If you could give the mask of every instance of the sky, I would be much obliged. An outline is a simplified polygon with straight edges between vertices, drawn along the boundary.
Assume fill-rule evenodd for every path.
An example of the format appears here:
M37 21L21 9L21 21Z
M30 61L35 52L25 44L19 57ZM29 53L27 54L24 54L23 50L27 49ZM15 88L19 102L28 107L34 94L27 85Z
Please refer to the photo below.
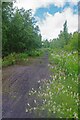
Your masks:
M32 9L32 13L35 18L37 21L37 23L41 32L42 38L44 39L48 39L48 40L52 39L57 38L61 30L63 30L63 25L65 21L66 20L67 20L68 32L71 33L72 33L78 30L78 7L77 5L79 0L17 0L17 3L15 5L19 7L17 8L22 8L22 7L27 10L30 9Z

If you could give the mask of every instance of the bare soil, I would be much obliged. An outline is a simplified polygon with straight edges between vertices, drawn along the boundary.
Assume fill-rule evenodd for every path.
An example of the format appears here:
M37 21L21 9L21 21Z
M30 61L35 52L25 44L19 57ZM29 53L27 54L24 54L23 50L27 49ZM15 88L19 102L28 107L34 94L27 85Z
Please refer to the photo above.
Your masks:
M29 102L32 107L36 105L34 104L33 100L38 98L29 97L28 92L29 94L29 91L33 88L37 90L39 89L39 86L38 81L41 80L45 80L50 78L50 72L48 66L49 63L48 58L48 53L44 53L44 55L35 59L30 62L30 64L24 65L23 64L10 66L2 69L2 103L3 101L2 106L2 114L3 118L29 118L42 117L46 117L46 114L48 113L43 113L38 116L35 115L34 111L32 112L26 112L27 103ZM39 104L41 104L40 102L42 101L39 101Z

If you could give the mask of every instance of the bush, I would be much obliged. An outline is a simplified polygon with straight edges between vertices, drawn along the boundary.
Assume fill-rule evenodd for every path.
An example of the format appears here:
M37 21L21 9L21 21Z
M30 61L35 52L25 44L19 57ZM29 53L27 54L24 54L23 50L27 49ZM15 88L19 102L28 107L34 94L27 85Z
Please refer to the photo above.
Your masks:
M7 66L16 64L22 62L28 61L27 57L28 59L28 56L35 57L36 57L41 55L43 51L39 50L35 50L31 51L22 53L12 53L9 55L3 58L2 62L2 66L5 67Z
M12 53L6 57L3 58L2 62L2 66L5 67L7 66L16 64L17 62L24 61L27 59L28 55L26 53L22 53L16 54L17 53Z

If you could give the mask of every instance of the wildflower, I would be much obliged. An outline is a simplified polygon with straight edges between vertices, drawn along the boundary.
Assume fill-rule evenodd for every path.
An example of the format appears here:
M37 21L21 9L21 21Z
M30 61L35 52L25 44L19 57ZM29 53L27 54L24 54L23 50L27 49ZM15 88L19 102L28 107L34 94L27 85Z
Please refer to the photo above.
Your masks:
M41 90L41 86L39 86L40 91Z
M76 97L76 93L74 91L74 97Z
M51 112L51 109L49 109L49 112Z
M64 89L62 92L63 93L65 93Z
M35 110L36 110L36 107L32 108Z
M34 90L34 88L31 89Z
M60 91L60 88L58 88L58 91Z
M72 92L71 93L72 95Z
M68 87L69 89L69 86Z
M36 91L35 89L34 93L38 92Z
M77 113L74 113L74 117L77 118L78 118L78 117Z
M69 111L69 109L66 110Z
M77 107L79 105L78 101L77 103Z
M72 87L69 88L72 89Z
M55 104L56 104L55 100L54 103Z
M26 112L28 112L28 109L26 109Z
M48 64L48 68L50 65L51 64Z
M36 100L34 100L34 103L36 103Z
M58 109L58 113L60 110L61 109Z
M40 80L37 82L40 83Z
M51 78L52 78L51 74L50 77Z
M54 115L56 113L54 109Z
M73 108L68 109L71 111L72 109Z
M61 116L60 118L62 118Z
M30 95L31 95L30 91L29 94Z
M51 91L49 93L51 96Z
M47 86L47 90L49 87L50 86Z
M27 103L28 106L31 106L29 105L31 104Z

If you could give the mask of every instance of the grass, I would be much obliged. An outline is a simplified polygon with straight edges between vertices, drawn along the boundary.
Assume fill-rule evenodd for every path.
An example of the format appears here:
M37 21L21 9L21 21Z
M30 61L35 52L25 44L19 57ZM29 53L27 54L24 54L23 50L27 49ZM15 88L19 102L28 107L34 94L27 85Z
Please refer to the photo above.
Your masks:
M48 114L47 117L57 116L55 117L60 118L78 118L78 109L79 101L78 84L78 53L77 51L71 52L70 53L65 51L59 50L61 51L50 51L50 64L48 65L53 74L53 75L49 76L53 79L52 80L48 80L45 84L45 88L44 86L41 91L39 91L38 97L42 98L45 102L43 102L43 105L39 107L40 111L43 110L48 110Z
M28 93L32 96L37 94L38 98L43 100L43 104L40 106L37 105L36 109L35 107L36 112L47 110L47 116L45 117L53 117L55 116L57 118L78 118L78 112L79 98L78 83L78 53L77 51L71 52L69 52L61 50L48 50L50 51L50 55L49 58L50 64L48 64L49 67L52 72L51 79L49 80L42 80L45 81L39 90L38 93L34 90L33 90ZM12 54L6 58L5 57L3 62L5 66L7 64L15 64L18 59L18 61L21 60L21 61L29 58L27 57L33 53L31 53L28 55L23 53L15 55L15 53L13 54ZM39 55L37 51L34 56L39 56L41 53ZM34 109L33 107L32 111ZM29 111L28 108L27 111ZM8 62L6 63L4 62Z
M8 56L3 58L2 62L2 66L5 67L16 64L17 63L21 61L26 61L28 57L28 55L24 53L18 53L20 54L13 53L9 55Z
M27 63L28 61L28 57L37 57L41 55L42 54L42 50L35 50L31 51L22 53L12 53L9 55L3 58L2 62L2 66L5 67L16 64L20 63L24 62L22 63Z

